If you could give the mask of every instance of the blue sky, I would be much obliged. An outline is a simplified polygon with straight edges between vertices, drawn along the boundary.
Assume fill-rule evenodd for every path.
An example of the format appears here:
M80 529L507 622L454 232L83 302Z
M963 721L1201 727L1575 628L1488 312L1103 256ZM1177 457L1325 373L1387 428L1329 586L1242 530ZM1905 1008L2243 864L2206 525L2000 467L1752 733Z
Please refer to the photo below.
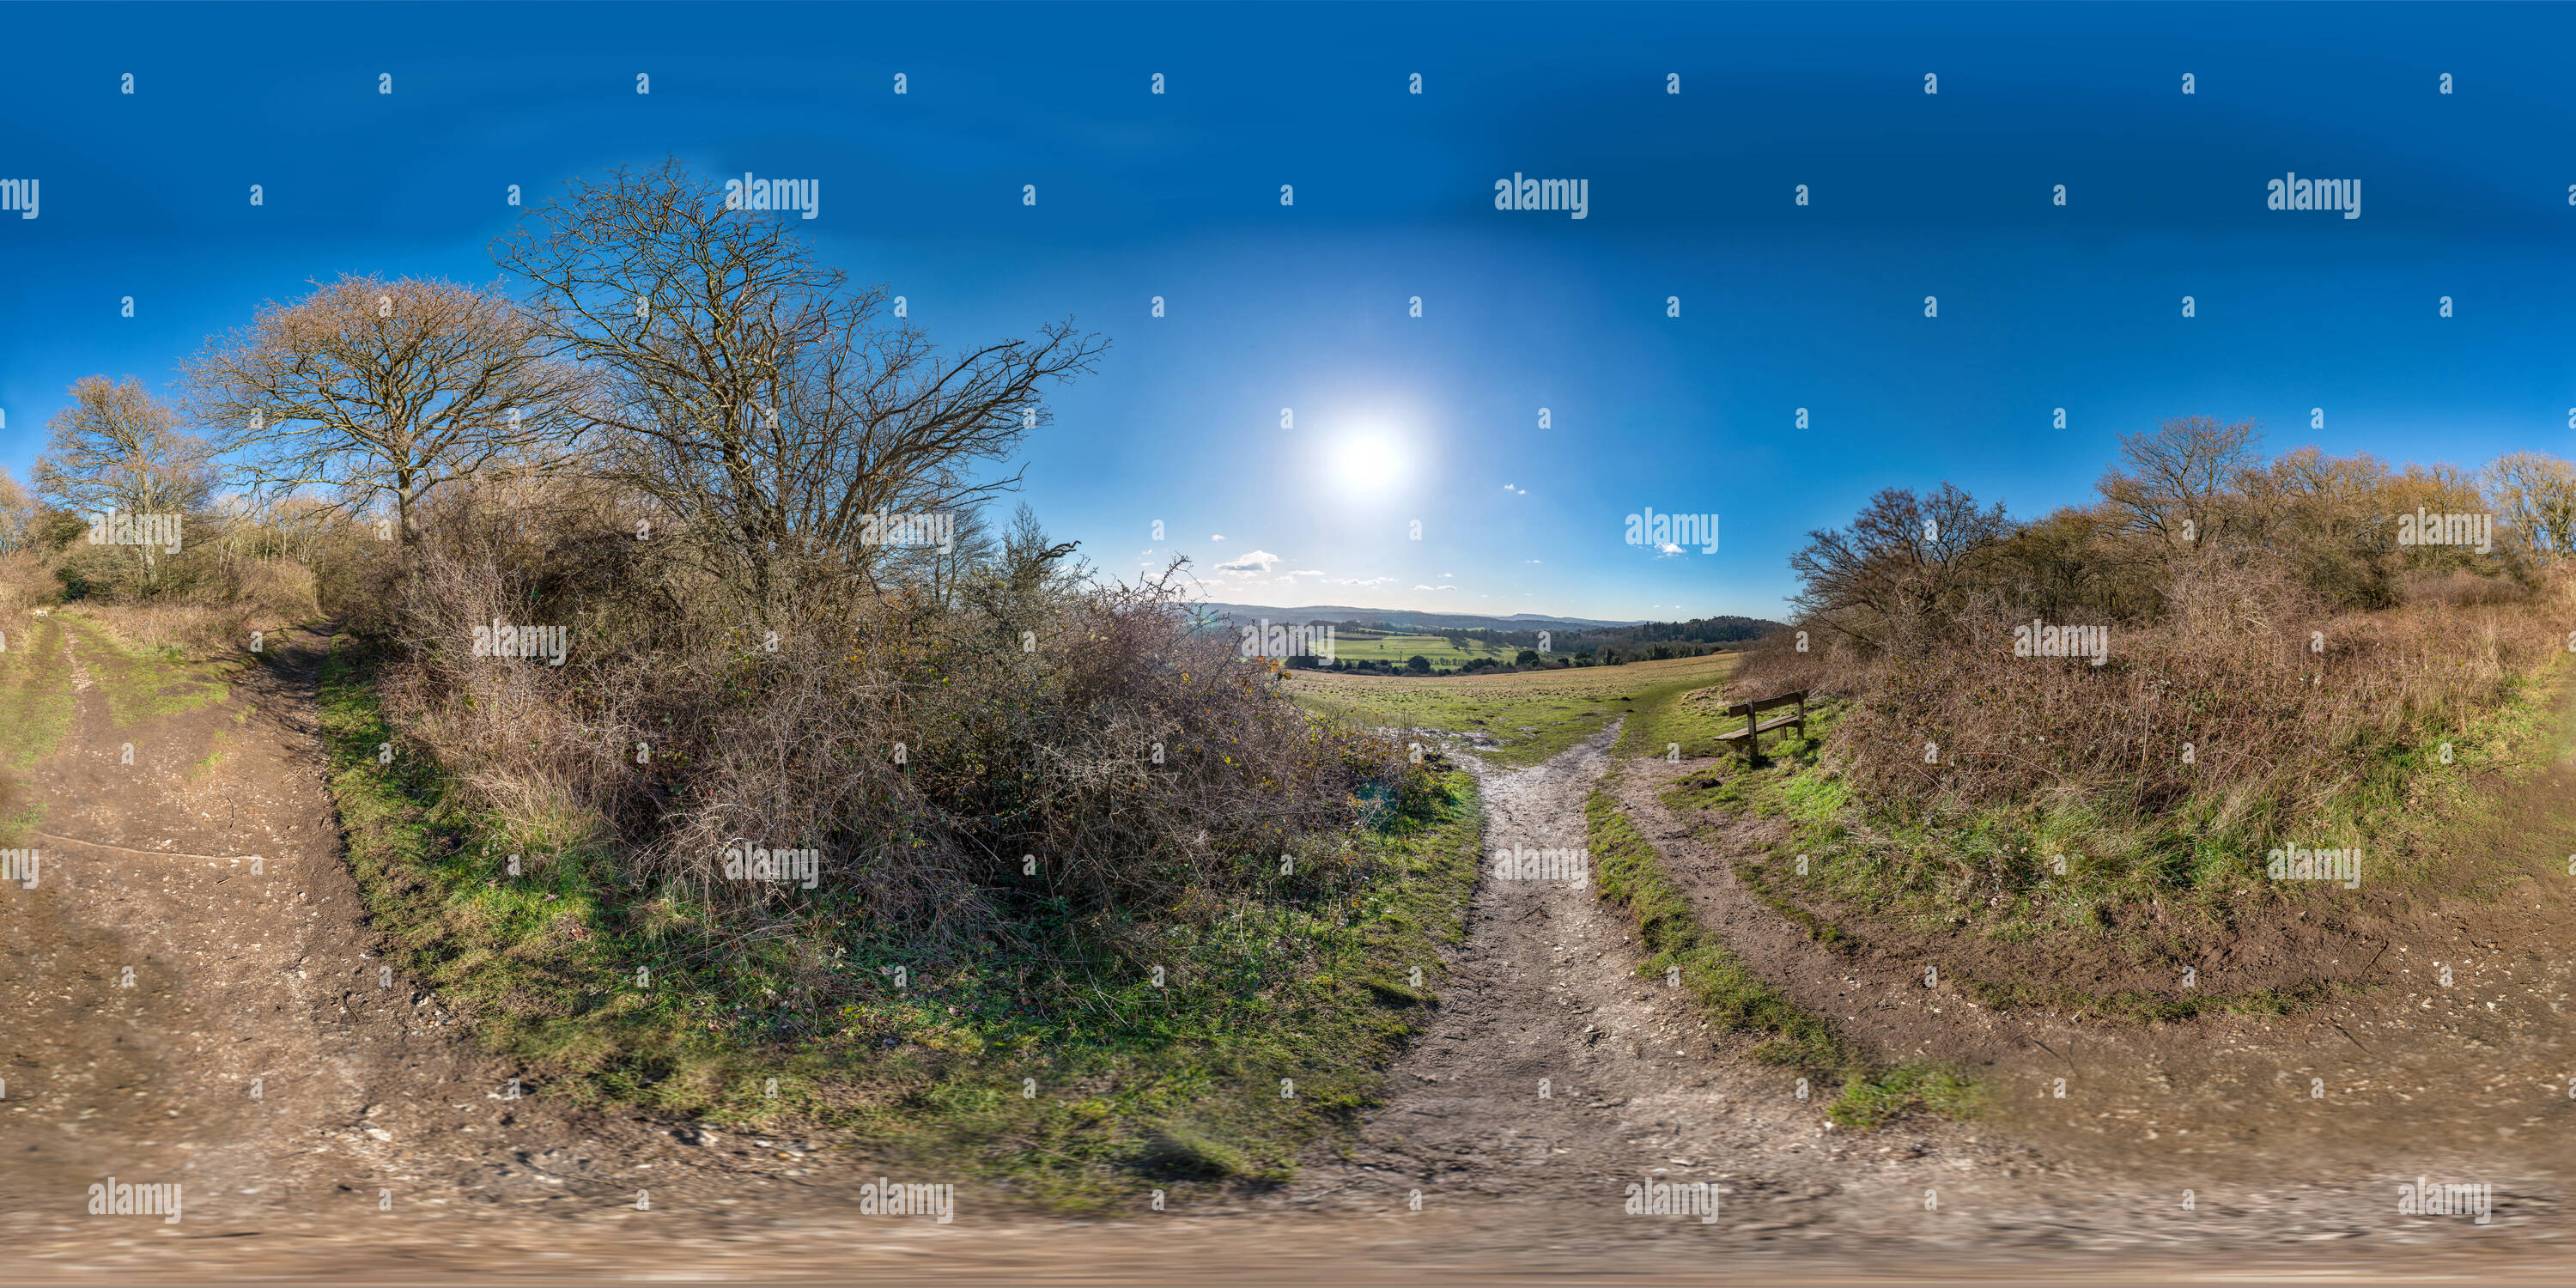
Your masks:
M2576 404L2576 80L2563 69L2576 12L2537 6L1368 5L340 5L0 6L0 177L42 180L39 218L0 215L0 462L23 479L67 384L93 372L163 384L206 337L340 272L493 280L489 241L568 177L674 155L712 174L819 179L820 217L804 225L829 260L908 299L912 318L943 344L980 343L1066 317L1113 340L1100 372L1052 398L1056 422L1026 445L1026 499L1112 575L1184 553L1220 600L1632 618L1783 613L1790 552L1884 487L1957 484L2026 516L2086 498L2121 435L2185 413L2260 420L2269 444L2474 466L2519 447L2570 453ZM1627 515L1646 510L1720 515L1720 550L1669 555L1626 544ZM2265 209L2265 181L2290 173L2361 181L2362 217ZM1493 209L1494 180L1515 173L1586 180L1588 215Z

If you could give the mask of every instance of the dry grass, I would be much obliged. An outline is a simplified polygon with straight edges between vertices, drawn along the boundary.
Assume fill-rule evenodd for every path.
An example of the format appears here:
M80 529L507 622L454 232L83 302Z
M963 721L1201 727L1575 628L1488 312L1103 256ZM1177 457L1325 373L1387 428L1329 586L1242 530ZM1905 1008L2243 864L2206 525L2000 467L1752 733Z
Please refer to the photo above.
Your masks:
M1923 837L1935 850L2028 856L2036 845L2088 852L2158 888L2260 882L2264 851L2285 842L2326 849L2392 828L2456 767L2505 762L2522 695L2566 650L2566 625L2576 618L2576 575L2507 523L2474 534L2487 544L2417 542L2398 516L2481 513L2491 508L2470 476L2445 466L2390 468L2370 457L2330 458L2307 448L2267 462L2252 451L2253 428L2191 417L2130 439L2101 485L2102 502L2019 524L1946 488L1939 503L1984 525L1941 546L1916 536L1923 502L1900 489L1881 494L1847 531L1818 533L1799 559L1806 616L1751 652L1739 690L1802 688L1842 701L1816 770L1855 806L1852 825ZM2080 628L2086 656L2045 656L2023 645L2062 628Z
M191 657L238 655L248 648L253 632L271 635L284 626L320 618L313 573L301 566L283 561L246 561L229 572L221 594L186 602L148 601L139 603L89 602L83 610L108 627L129 648L164 651Z
M1746 686L1783 685L1803 672L1859 697L1837 728L1832 751L1860 789L1887 802L1933 812L2020 803L2087 807L2106 816L2141 820L2186 810L2217 831L2275 830L2312 815L2365 780L2373 762L2420 739L2467 735L2471 719L2502 701L2565 646L2560 624L2576 616L2576 581L2561 576L2537 594L2494 595L2491 581L2471 587L2438 586L2420 601L2380 612L2335 614L2239 586L2186 586L2171 620L2110 631L2109 660L2015 657L2012 624L2002 614L1964 624L1958 644L1856 668L1845 658L1772 654L1757 660Z
M510 524L462 513L441 516L442 543L413 551L385 702L398 728L431 751L533 860L603 861L616 879L661 890L740 932L809 915L815 901L796 890L727 878L726 852L744 846L820 850L819 884L862 929L941 954L1039 922L1124 941L1134 919L1208 921L1238 898L1281 882L1301 886L1340 880L1354 799L1423 788L1395 741L1317 725L1286 699L1277 668L1237 657L1233 633L1196 630L1174 594L1044 578L995 578L944 606L917 594L817 604L757 632L694 583L687 568L632 562L633 538L573 488ZM495 623L566 627L571 645L563 663L474 655L474 630Z

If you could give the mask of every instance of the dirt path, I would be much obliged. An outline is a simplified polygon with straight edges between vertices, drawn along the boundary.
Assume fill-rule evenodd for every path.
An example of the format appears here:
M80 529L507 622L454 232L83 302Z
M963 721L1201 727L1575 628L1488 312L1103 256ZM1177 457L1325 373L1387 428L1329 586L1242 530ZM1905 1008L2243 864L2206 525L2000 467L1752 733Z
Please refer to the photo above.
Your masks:
M311 719L323 636L308 630L273 640L262 662L230 676L231 696L171 714L149 714L148 699L182 687L149 673L80 684L70 732L28 776L25 792L44 806L37 887L0 892L0 1004L0 1076L8 1080L0 1124L0 1236L21 1251L13 1274L120 1241L344 1237L363 1222L378 1246L404 1236L451 1243L494 1221L635 1217L639 1190L671 1213L665 1229L748 1204L812 1171L790 1141L689 1144L660 1126L509 1096L514 1069L475 1053L432 996L385 970L340 848ZM181 1183L183 1220L89 1217L86 1188L111 1176L124 1183ZM64 630L57 640L82 678L134 666Z
M1921 1194L2022 1167L2018 1152L1945 1124L1881 1139L1834 1132L1823 1116L1819 1094L1800 1101L1793 1076L1749 1060L1750 1040L1712 1032L1681 991L1637 975L1644 956L1627 915L1602 903L1590 881L1493 879L1489 857L1499 850L1585 848L1584 801L1609 770L1616 726L1542 765L1516 773L1480 769L1486 795L1488 872L1475 895L1468 942L1453 962L1434 1024L1395 1074L1387 1107L1372 1117L1360 1147L1304 1172L1296 1202L1380 1213L1406 1210L1418 1189L1426 1211L1474 1206L1512 1209L1511 1228L1596 1229L1618 1241L1678 1225L1623 1216L1627 1183L1712 1181L1720 1185L1724 1227L1748 1239L1831 1224L1896 1233L1927 1230ZM1848 1219L1873 1208L1881 1219Z
M1605 783L1684 883L1700 917L1765 976L1892 1060L2008 1045L2032 1058L1987 1066L1997 1112L1977 1126L1916 1122L1870 1134L1833 1131L1819 1099L1797 1100L1791 1076L1751 1061L1749 1039L1709 1034L1679 994L1635 974L1643 955L1624 916L1570 883L1485 880L1434 1027L1396 1073L1390 1101L1346 1157L1307 1170L1296 1201L1311 1207L1393 1213L1419 1188L1426 1209L1475 1204L1496 1229L1604 1251L1663 1240L1737 1252L1800 1247L1817 1256L2012 1255L2149 1248L2238 1255L2333 1241L2347 1254L2403 1256L2463 1238L2538 1240L2559 1236L2565 1133L2540 1129L2566 1082L2527 1081L2510 1115L2531 1122L2530 1149L2501 1152L2493 1112L2466 1124L2464 1076L2501 1086L2507 1067L2432 1041L2455 1098L2417 1105L2407 1133L2365 1107L2390 1070L2357 1068L2320 1046L2313 1020L2266 1034L2258 1021L2190 1029L2161 1043L2024 1029L1921 981L1917 962L1854 962L1820 948L1737 885L1724 858L1665 810L1654 789L1708 764L1609 763L1610 732L1527 772L1487 773L1487 849L1584 845L1582 807L1591 788ZM2395 1186L2422 1168L2435 1177L2496 1184L2494 1220L2470 1233L2395 1217ZM1711 1228L1621 1215L1625 1182L1717 1180L1727 1216ZM2516 1015L2495 1025L2530 1036L2512 1070L2531 1076L2559 1055L2563 1027ZM2566 995L2562 968L2528 980L2522 1002L2543 1009ZM2332 1073L2332 1105L2306 1099L2310 1066ZM2060 1099L2051 1047L2080 1061ZM2280 1088L2263 1104L2249 1104L2258 1086ZM2404 1018L2365 1021L2396 1032Z
M2056 1131L2043 1114L1852 1135L1832 1130L1784 1073L1750 1062L1745 1039L1708 1033L1675 992L1638 977L1632 930L1585 883L1484 879L1431 1030L1393 1073L1388 1102L1350 1147L1317 1159L1279 1194L1108 1224L1011 1217L995 1196L962 1193L956 1224L858 1215L859 1160L502 1096L513 1070L474 1053L428 995L384 977L337 839L310 720L320 637L299 633L234 680L230 698L164 714L118 710L114 658L86 655L66 632L67 659L87 675L70 733L26 785L47 807L39 888L0 890L0 1042L1 1280L542 1281L654 1278L850 1281L1204 1282L1215 1268L1263 1281L1482 1282L1617 1277L1647 1282L2172 1281L2278 1273L2363 1280L2334 1267L2434 1265L2499 1281L2564 1278L2556 1263L2527 1259L2559 1230L2556 1179L2490 1162L2502 1211L2493 1226L2396 1218L2386 1177L2268 1155L2246 1181L2214 1180L2187 1213L2172 1180L2110 1141L2137 1125L2113 1110L2168 1094L2116 1051L2079 1049L2123 1100L2089 1100ZM1612 730L1528 771L1480 769L1489 812L1486 849L1583 847L1585 796L1613 773L1659 847L1714 874L1725 865L1639 794L1649 768L1611 764ZM185 1221L87 1215L86 1186L108 1178L185 1183ZM1706 1181L1721 1186L1720 1220L1625 1215L1628 1183ZM1717 907L1715 922L1762 954L1759 922ZM1851 999L1914 1000L1875 976ZM2564 1013L2517 1017L2557 1040ZM1771 963L1788 985L1811 965L1788 954ZM1722 883L1693 892L1723 905Z

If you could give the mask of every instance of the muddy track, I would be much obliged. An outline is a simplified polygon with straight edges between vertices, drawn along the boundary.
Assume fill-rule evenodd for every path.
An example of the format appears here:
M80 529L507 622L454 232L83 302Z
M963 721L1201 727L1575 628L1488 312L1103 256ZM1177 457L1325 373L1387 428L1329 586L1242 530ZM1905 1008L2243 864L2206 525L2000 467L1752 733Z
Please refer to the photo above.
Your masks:
M2294 1147L2248 1152L2236 1172L2184 1155L2158 1117L2252 1094L2236 1084L2199 1083L2175 1055L2030 1031L2088 1066L2070 1100L2003 1104L1993 1121L1840 1133L1740 1036L1710 1033L1677 992L1640 977L1632 927L1586 883L1483 878L1427 1032L1391 1073L1386 1103L1279 1191L1151 1214L1105 1225L1013 1216L1003 1196L962 1191L955 1225L858 1215L864 1161L504 1095L515 1068L476 1053L434 998L398 975L381 988L381 949L341 855L311 720L321 636L302 632L234 679L229 701L120 723L98 686L81 687L73 729L25 784L47 807L44 877L37 890L0 889L0 1074L9 1080L0 1112L0 1280L538 1281L665 1277L824 1281L1204 1282L1213 1268L1271 1281L1476 1282L1629 1276L1660 1281L2177 1280L2199 1267L2237 1276L2340 1264L2472 1266L2487 1278L2563 1279L2557 1263L2522 1259L2561 1231L2559 1177L2533 1161L2570 1138L2543 1107L2520 1155L2431 1140L2504 1120L2315 1119L2325 1138L2379 1151L2373 1166ZM1727 855L1652 801L1656 763L1613 764L1614 729L1526 771L1477 767L1488 809L1485 849L1584 847L1583 803L1597 784L1617 790L1727 940L1780 984L1878 1045L1931 1050L1957 1017L1889 974L1831 985L1819 959L1727 884ZM2418 1166L2466 1165L2498 1187L2496 1225L2393 1218L2393 1178ZM2526 1077L2563 1056L2564 998L2532 990L2482 1036ZM85 1187L107 1178L186 1183L185 1222L85 1214ZM1715 1181L1722 1219L1625 1216L1625 1186L1644 1181ZM2423 1048L2472 1070L2437 1019L2407 1016ZM2198 1049L2225 1052L2260 1035L2197 1030ZM2206 1172L2195 1210L2181 1210L2178 1187ZM1995 1060L2000 1084L2044 1065Z

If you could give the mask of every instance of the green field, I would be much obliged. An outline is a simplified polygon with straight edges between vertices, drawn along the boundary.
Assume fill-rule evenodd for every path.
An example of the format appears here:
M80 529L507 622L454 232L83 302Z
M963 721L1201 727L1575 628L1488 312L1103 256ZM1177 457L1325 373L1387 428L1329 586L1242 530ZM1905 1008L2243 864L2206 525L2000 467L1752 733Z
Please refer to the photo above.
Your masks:
M1485 647L1455 648L1446 637L1435 634L1358 632L1336 628L1333 643L1333 657L1346 661L1380 661L1401 665L1412 656L1423 655L1433 666L1452 668L1478 657L1488 657L1507 664L1517 656L1519 648Z
M1626 717L1621 749L1627 754L1646 754L1679 740L1685 755L1707 755L1720 724L1705 699L1688 700L1690 694L1722 684L1736 669L1737 654L1718 654L1702 657L1561 670L1422 678L1294 672L1288 692L1310 710L1361 725L1435 729L1464 736L1482 733L1498 745L1479 753L1507 765L1539 762L1605 727L1611 720Z

